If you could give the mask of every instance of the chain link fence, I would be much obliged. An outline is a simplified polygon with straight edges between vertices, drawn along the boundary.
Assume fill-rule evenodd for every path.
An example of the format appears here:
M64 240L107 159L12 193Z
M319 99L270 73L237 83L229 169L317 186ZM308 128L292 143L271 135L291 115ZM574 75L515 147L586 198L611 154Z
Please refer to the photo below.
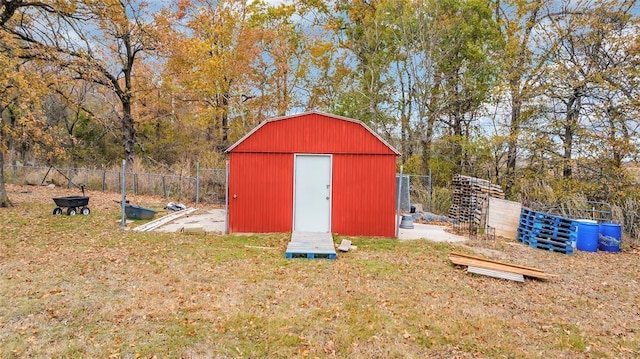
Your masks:
M220 204L225 204L226 169L196 169L196 176L186 176L167 174L132 172L126 172L125 177L126 192L138 195L153 195L176 199L178 201L186 201L199 203ZM119 193L122 189L122 182L123 176L121 171L81 168L62 168L16 165L4 166L5 182L20 185L40 185L53 184L70 188L84 186L87 190Z
M226 188L226 169L201 168L196 167L194 175L182 175L136 172L126 172L125 179L126 190L128 194L143 195L153 195L180 201L211 204L224 204ZM16 164L4 166L5 182L22 185L40 185L53 184L70 188L84 185L87 190L120 193L122 188L122 171L82 168L62 168ZM450 191L442 191L432 187L432 176L412 175L403 174L403 181L402 209L408 211L410 205L420 204L423 211L445 214L450 204Z
M402 174L402 185L400 190L400 175L396 173L396 200L400 205L400 209L403 211L409 211L411 207L420 206L419 211L432 212L432 207L433 189L432 187L431 176L417 175L412 175Z

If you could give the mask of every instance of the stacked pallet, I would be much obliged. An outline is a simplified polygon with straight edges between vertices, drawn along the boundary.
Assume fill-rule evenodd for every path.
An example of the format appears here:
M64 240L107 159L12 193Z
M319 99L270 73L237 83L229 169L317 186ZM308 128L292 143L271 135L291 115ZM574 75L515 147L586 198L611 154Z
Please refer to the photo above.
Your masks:
M519 226L517 230L517 239L533 248L543 249L568 254L573 254L573 244L576 234L574 221L563 217L535 211L525 208L521 210Z
M485 216L489 197L504 199L505 197L504 193L499 185L493 184L487 180L461 175L456 175L453 179L453 187L452 204L449 210L449 217L461 223L472 222L479 225L483 225L483 219Z

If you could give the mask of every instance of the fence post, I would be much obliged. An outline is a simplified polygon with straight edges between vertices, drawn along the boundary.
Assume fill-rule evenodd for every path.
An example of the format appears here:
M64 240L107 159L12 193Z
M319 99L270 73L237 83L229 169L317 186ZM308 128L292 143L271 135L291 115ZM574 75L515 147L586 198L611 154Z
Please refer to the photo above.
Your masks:
M229 234L229 161L228 158L225 162L225 234Z
M395 234L395 238L398 238L399 234L400 216L400 209L401 203L402 189L403 169L403 165L401 165L400 168L400 172L397 191L398 193L396 212L396 223Z
M68 170L68 188L70 189L72 186L72 170L70 167Z
M102 170L102 192L105 192L106 190L106 171L104 170Z
M429 169L429 173L427 181L428 181L427 186L428 193L427 200L427 211L430 212L431 212L431 207L432 187L432 171L430 167Z
M169 197L167 195L166 184L165 177L163 174L162 179L162 183L164 198L165 198Z
M196 165L196 185L195 192L196 190L195 197L195 202L198 203L199 203L199 193L200 175L200 171L199 162L197 162Z
M182 194L183 178L182 173L179 177L178 192L178 199L181 200L182 196Z
M122 172L121 203L121 227L124 231L126 222L125 219L125 214L126 192L126 180L125 176L126 172L126 160L123 160L122 165Z
M138 175L137 173L133 173L133 178L134 194L137 195L138 193Z

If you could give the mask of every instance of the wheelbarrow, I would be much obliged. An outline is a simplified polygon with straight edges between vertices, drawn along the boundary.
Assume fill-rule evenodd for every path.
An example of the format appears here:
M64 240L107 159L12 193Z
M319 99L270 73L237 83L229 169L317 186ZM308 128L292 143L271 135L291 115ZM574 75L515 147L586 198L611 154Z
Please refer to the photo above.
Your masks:
M90 210L88 206L89 198L88 196L84 196L84 185L82 188L83 196L54 197L53 200L57 207L53 211L53 215L61 215L63 212L63 208L66 208L66 215L73 216L79 213L86 215L90 215Z
M126 203L124 208L127 218L132 219L150 219L154 217L157 211L147 208Z

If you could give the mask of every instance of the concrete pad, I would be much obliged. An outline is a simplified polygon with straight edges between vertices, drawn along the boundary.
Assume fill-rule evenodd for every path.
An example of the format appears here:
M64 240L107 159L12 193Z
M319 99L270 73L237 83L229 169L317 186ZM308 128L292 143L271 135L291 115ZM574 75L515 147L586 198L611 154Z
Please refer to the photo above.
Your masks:
M156 229L156 231L165 232L181 232L195 233L204 231L205 232L224 233L225 229L225 221L226 215L224 209L201 209L193 213L175 220Z
M463 242L469 239L466 237L457 235L444 231L448 227L441 225L435 225L416 223L414 222L414 229L406 229L400 228L398 236L400 240L408 240L425 239L437 242Z
M175 220L156 229L156 231L167 232L176 232L201 233L201 231L217 233L224 233L226 214L224 209L200 209L195 212ZM399 229L399 240L408 240L425 239L438 242L466 242L468 238L450 233L444 231L448 226L423 224L414 222L414 229ZM309 241L311 235L316 242L318 233L311 234L296 232L291 241L298 241L302 242ZM332 243L332 239L330 233L325 235Z

